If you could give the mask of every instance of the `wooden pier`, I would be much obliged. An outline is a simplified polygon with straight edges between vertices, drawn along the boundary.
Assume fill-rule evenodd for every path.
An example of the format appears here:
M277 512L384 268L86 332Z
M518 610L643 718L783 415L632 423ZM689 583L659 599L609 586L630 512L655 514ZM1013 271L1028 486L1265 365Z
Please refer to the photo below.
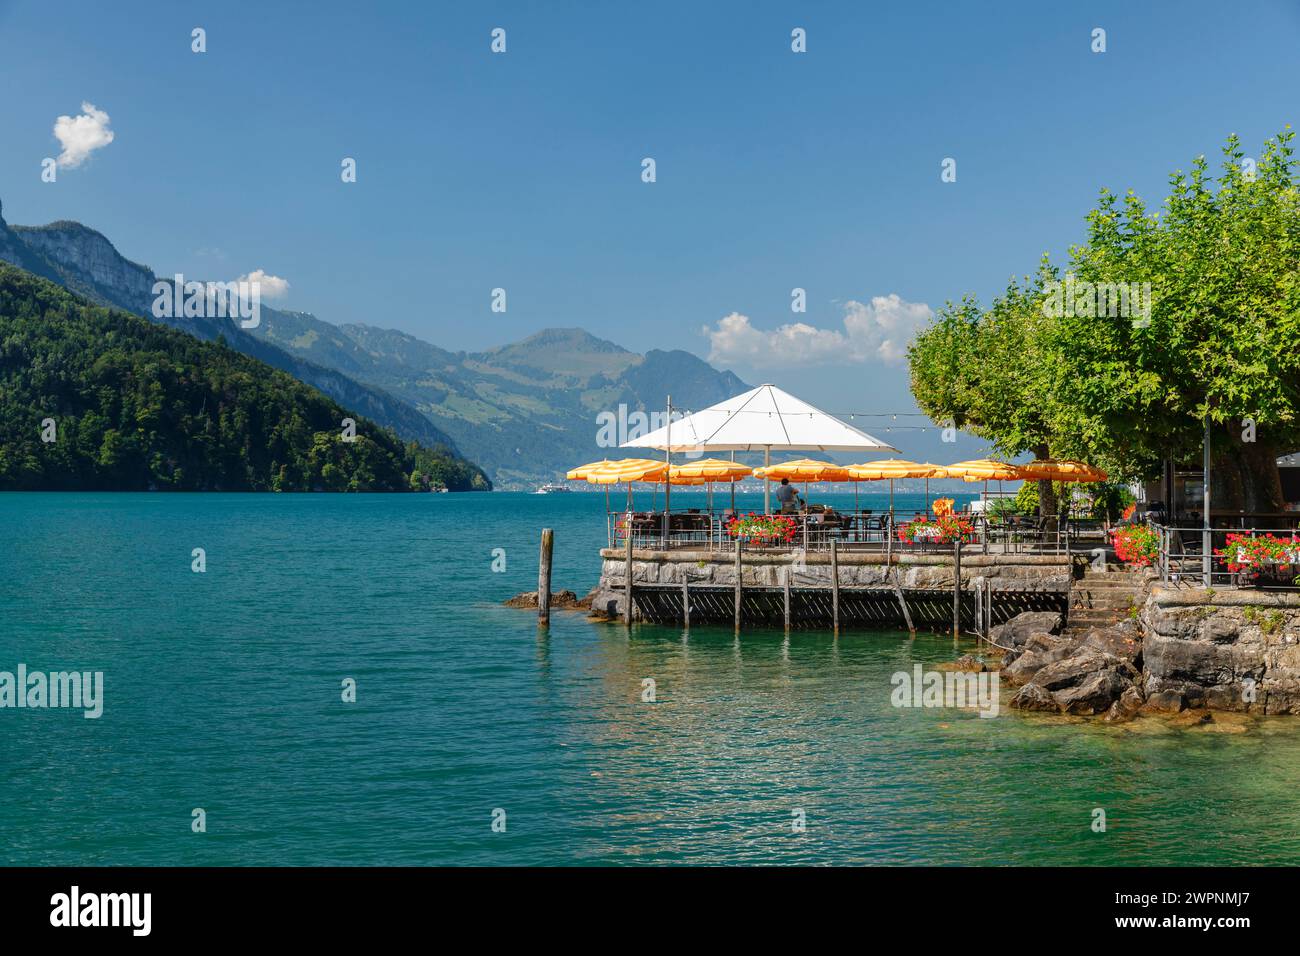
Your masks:
M837 614L834 606L835 596L829 588L801 587L747 587L740 590L740 627L768 627L798 629L834 629L837 616L839 629L909 629L896 590L890 587L839 588ZM737 593L733 585L635 585L636 619L650 623L679 626L734 625ZM1049 591L992 591L991 622L979 606L982 592L969 587L960 593L959 618L962 632L984 632L989 626L1001 624L1023 611L1067 612L1067 592ZM953 624L953 590L903 588L901 592L915 628L948 630Z
M675 626L722 625L795 629L938 629L986 635L990 628L1028 610L1068 613L1076 560L1066 555L842 552L836 547L823 552L672 549L668 551L624 548L602 550L602 576L592 607L610 618Z

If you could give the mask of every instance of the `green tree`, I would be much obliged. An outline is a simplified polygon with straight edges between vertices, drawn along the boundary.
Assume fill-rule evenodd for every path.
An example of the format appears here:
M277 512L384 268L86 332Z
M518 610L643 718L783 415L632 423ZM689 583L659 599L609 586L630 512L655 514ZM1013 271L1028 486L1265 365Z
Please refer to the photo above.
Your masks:
M1155 478L1161 459L1196 459L1208 418L1215 452L1216 506L1268 511L1282 505L1276 457L1300 441L1300 255L1300 207L1290 129L1267 141L1257 163L1248 164L1236 136L1228 138L1219 177L1213 178L1203 157L1170 177L1171 193L1162 212L1154 213L1131 191L1122 199L1103 189L1097 208L1087 215L1087 241L1070 249L1070 267L1062 278L1044 258L1034 279L1014 284L986 310L970 298L946 307L910 350L913 390L921 407L937 421L949 418L1009 455L1027 451L1087 459L1110 470L1113 478ZM1133 291L1127 302L1113 293ZM1068 299L1070 308L1050 308Z

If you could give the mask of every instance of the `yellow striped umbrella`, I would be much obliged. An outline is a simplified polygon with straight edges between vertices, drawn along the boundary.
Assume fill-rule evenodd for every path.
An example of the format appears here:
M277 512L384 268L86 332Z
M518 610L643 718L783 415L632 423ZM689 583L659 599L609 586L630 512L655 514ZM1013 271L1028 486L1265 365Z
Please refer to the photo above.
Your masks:
M566 480L585 480L589 472L599 467L610 463L608 459L600 461L593 462L583 465L566 472Z
M1106 481L1108 477L1106 472L1094 466L1076 460L1038 459L1018 467L1026 479L1086 483Z
M673 478L699 478L709 481L739 480L753 473L753 469L741 463L719 459L704 459L673 466L671 472Z
M1092 483L1105 481L1109 478L1106 472L1094 466L1075 460L1038 459L1019 467L1027 480L1049 480L1064 483ZM1071 506L1074 501L1071 495Z
M772 482L778 482L785 479L807 483L819 481L851 481L847 468L830 462L810 459L800 459L758 468L753 471L754 476Z
M908 478L926 478L926 498L928 511L928 480L932 477L945 477L947 473L946 467L927 463L920 463L899 459L887 459L879 461L848 466L848 470L852 480L859 481L890 480L890 513L893 514L894 480Z
M667 462L648 459L625 459L602 463L587 471L586 481L596 484L612 484L637 481L662 481L669 468Z
M1001 481L1006 480L1018 480L1025 477L1017 466L991 459L980 459L961 462L945 467L949 477L960 477L968 483L984 482L984 501L987 505L987 481L996 479L999 483L999 490L1001 494Z
M608 485L625 482L628 486L628 511L632 510L632 482L637 481L659 482L664 480L668 472L669 466L666 462L648 459L637 459L633 458L606 462L588 470L586 480L591 484Z
M801 459L758 468L753 471L754 476L771 481L779 481L783 479L810 481L851 481L847 468L830 462L807 459Z
M749 466L733 461L718 459L702 459L671 467L671 481L675 484L705 484L707 488L707 507L712 513L712 491L711 486L714 481L725 481L731 485L732 497L732 507L734 511L734 483L752 474L753 470Z
M948 477L961 477L965 479L981 481L994 480L1018 480L1024 477L1017 466L1003 462L990 459L962 461L945 467Z
M888 459L879 461L847 466L851 477L857 480L878 480L912 478L942 477L946 470L943 466L897 459Z

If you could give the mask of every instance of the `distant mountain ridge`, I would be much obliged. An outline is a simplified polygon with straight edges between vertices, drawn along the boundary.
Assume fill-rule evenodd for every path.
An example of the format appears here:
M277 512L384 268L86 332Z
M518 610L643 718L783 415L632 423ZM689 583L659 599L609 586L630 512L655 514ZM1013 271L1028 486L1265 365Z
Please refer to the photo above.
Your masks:
M415 409L383 391L358 382L336 367L320 365L251 335L230 319L180 316L158 319L152 315L153 285L158 279L150 268L123 257L106 236L79 223L65 220L35 227L6 224L0 206L0 259L57 283L97 304L120 308L210 341L223 336L229 346L317 388L345 407L393 429L401 437L431 448L441 445L458 454L454 441ZM263 322L277 310L262 305Z
M99 306L32 272L0 262L0 490L355 491L421 491L433 482L471 487L475 477L459 462L429 452L359 418L355 438L348 438L339 426L347 412L318 390L221 344L205 341L117 308Z
M548 328L517 342L480 352L451 352L402 332L363 324L332 325L303 312L277 312L252 333L313 361L346 369L359 379L378 386L415 406L451 437L466 454L486 469L497 487L520 488L559 477L567 470L591 459L626 456L629 452L597 446L598 415L662 410L669 393L678 409L697 409L724 400L751 387L729 371L719 371L690 352L653 350L641 355L577 328Z
M231 347L284 371L406 438L427 446L444 445L482 466L497 486L521 488L557 478L571 467L595 458L625 456L626 452L596 445L601 413L660 412L669 393L676 409L698 409L750 388L730 371L719 371L688 351L655 349L641 355L577 328L547 328L520 341L480 352L448 351L403 332L367 323L334 325L305 312L261 307L261 325L247 331L228 319L186 318L155 320L151 312L154 271L122 256L104 235L77 222L61 221L42 226L7 226L0 215L0 258L54 281L96 303L119 307L210 341L222 335Z

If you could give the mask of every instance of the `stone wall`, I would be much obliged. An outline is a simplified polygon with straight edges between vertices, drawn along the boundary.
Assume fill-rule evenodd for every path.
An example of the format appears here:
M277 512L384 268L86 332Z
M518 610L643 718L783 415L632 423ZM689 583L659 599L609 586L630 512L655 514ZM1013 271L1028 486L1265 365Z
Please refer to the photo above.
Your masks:
M1300 714L1300 594L1249 590L1212 590L1155 586L1142 608L1144 689L1148 698L1157 693L1180 694L1186 706L1274 714Z

